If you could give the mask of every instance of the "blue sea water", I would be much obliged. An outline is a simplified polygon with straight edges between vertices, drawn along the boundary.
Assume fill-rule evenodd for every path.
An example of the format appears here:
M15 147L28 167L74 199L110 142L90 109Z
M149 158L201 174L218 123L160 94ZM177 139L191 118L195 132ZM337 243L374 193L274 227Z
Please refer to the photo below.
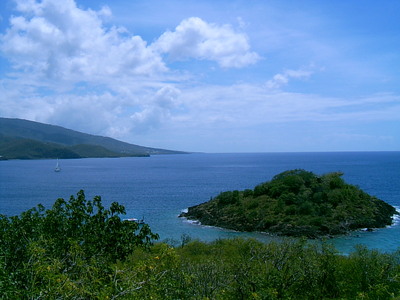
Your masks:
M266 242L275 238L259 233L242 233L193 224L184 219L177 217L183 209L204 202L226 190L253 188L258 184L269 180L275 175L286 170L300 168L320 174L336 171L344 172L344 178L347 182L358 186L368 193L377 197L394 206L400 207L400 152L334 152L330 153L258 153L163 155L149 157L97 159L78 159L60 160L61 172L54 172L55 160L20 160L0 161L0 214L16 215L41 203L48 209L60 197L66 199L83 189L87 197L101 196L106 206L115 200L127 208L127 217L144 218L154 232L158 233L162 240L169 239L179 241L184 234L204 241L241 236L255 237ZM396 222L393 226L371 232L356 232L348 236L339 237L331 240L340 252L349 253L356 244L363 244L369 248L384 251L394 251L400 248L400 225Z

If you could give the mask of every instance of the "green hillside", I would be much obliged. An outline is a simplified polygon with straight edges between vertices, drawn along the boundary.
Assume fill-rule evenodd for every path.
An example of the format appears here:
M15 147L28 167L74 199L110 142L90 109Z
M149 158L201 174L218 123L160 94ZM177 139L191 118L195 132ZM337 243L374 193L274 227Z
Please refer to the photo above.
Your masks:
M2 157L2 159L29 159L52 158L81 158L78 154L71 150L65 147L56 144L50 143L45 143L34 140L28 139L0 136L0 154Z
M154 154L178 154L183 152L141 146L127 143L107 137L87 134L57 126L19 119L0 118L0 155L2 159L6 159L23 158L27 159L38 158L52 158L56 157L63 158L88 157L109 157L132 156L148 156Z
M109 150L101 146L80 144L81 145L76 145L66 148L76 153L80 156L84 158L85 157L93 157L91 158L98 157L98 158L105 157L111 157L132 156L128 154L120 153L119 153ZM140 156L148 156L147 154L143 154ZM138 153L137 155L134 156L138 156Z
M70 159L68 158L109 157L134 156L138 156L140 154L133 155L117 153L100 146L92 145L85 145L65 146L53 143L46 143L30 139L0 136L0 149L1 159L32 159L53 158ZM146 154L142 154L141 156L149 156Z
M316 237L324 235L331 235L344 234L352 230L363 228L375 228L384 227L391 224L393 215L397 213L394 207L364 192L356 186L345 183L341 177L342 173L331 173L320 176L304 170L290 170L277 175L270 181L260 184L252 190L223 192L213 199L205 203L189 208L187 213L180 215L192 219L199 220L202 224L215 226L242 231L264 231L280 235Z

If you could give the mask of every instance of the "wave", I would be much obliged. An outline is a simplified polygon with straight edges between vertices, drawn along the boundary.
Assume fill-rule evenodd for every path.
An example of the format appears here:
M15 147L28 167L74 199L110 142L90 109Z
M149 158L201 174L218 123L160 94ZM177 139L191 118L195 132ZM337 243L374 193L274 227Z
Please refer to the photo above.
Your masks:
M200 221L196 220L190 220L186 218L185 217L184 222L194 225L202 225Z
M398 206L394 206L394 207L396 210L398 214L393 215L392 224L388 226L387 227L387 228L391 228L400 224L400 207Z
M178 217L182 219L184 221L182 222L188 223L194 225L201 225L201 222L198 220L191 220L181 215L184 213L187 213L188 212L188 208L186 208L181 210L181 214Z

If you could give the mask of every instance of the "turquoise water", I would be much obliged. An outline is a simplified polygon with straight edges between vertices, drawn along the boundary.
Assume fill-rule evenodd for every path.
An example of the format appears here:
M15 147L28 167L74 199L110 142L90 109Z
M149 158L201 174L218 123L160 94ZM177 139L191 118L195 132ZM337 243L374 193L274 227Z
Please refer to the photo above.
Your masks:
M320 174L336 171L342 171L347 182L357 185L368 193L400 208L400 152L337 152L333 153L277 153L164 155L147 158L81 159L60 160L61 172L54 172L55 160L26 160L0 161L0 214L15 215L40 203L49 208L58 197L67 198L83 189L89 198L99 194L106 205L116 201L125 206L127 210L127 217L144 218L154 231L160 235L161 240L170 239L179 241L183 234L206 241L239 236L251 236L267 241L274 238L258 233L247 234L193 224L177 217L182 210L190 206L207 201L221 192L227 190L252 188L259 183L270 180L274 175L289 169L302 168ZM331 240L341 252L350 252L356 244L363 244L370 248L379 249L383 251L394 251L400 247L400 224L370 232L356 232L351 235Z

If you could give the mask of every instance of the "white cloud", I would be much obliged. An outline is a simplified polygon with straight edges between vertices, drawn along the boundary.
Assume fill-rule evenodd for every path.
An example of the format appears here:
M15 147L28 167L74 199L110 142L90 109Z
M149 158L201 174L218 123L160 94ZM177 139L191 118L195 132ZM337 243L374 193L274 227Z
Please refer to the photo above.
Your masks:
M132 121L132 126L135 130L143 132L157 127L161 124L165 122L170 120L172 116L172 111L177 108L180 104L179 97L181 93L177 88L170 86L165 86L160 89L147 101L142 110L131 115L130 118Z
M180 90L170 85L166 85L155 91L143 89L136 98L132 99L129 95L116 94L105 91L80 95L67 93L44 96L29 92L24 94L22 90L18 91L6 89L8 85L0 81L0 116L14 117L21 118L58 125L88 133L104 135L125 140L130 140L136 136L156 130L161 126L172 122L175 115L179 114L182 104L180 97Z
M139 36L133 35L124 28L115 26L107 27L104 21L112 16L111 9L105 6L98 11L79 8L74 0L16 0L17 14L9 19L10 25L4 34L0 35L0 49L9 60L15 70L7 80L2 83L14 91L12 95L9 91L1 97L0 114L7 116L18 117L56 124L93 133L109 134L115 137L122 137L142 131L150 130L182 117L181 112L186 109L179 88L188 78L184 73L168 70L161 56L164 52L177 59L188 58L214 60L224 67L241 67L256 62L260 57L251 50L246 35L235 31L228 25L209 24L198 18L184 19L174 32L168 31L150 46ZM176 84L165 83L173 80Z
M341 47L328 47L333 53L316 46L324 44L312 34L307 35L303 28L288 27L281 17L286 15L286 11L274 20L264 22L266 9L256 16L245 9L223 14L213 9L216 14L198 13L205 18L187 17L193 10L191 4L183 4L189 8L168 22L158 18L157 26L148 31L148 25L154 22L154 16L139 10L135 13L125 10L131 26L148 37L149 45L143 38L120 26L112 26L110 20L116 20L107 6L96 11L78 6L79 0L14 0L17 4L15 15L9 18L9 26L0 36L0 50L7 61L1 73L6 75L0 79L0 116L25 118L59 125L91 133L111 136L137 144L201 151L222 149L252 151L251 143L262 145L269 135L271 144L280 139L289 145L300 136L313 140L312 131L318 127L324 138L328 138L321 126L335 131L337 127L350 128L349 124L372 122L398 122L400 111L399 97L390 89L379 88L378 91L390 91L386 94L371 94L370 90L349 94L352 90L344 88L343 92L333 94L329 91L332 81L317 76L313 63L326 66L325 74L336 80L336 74L329 69L340 61L335 53ZM197 63L190 69L193 60L210 61L223 69L210 69L208 64ZM334 85L351 82L353 78L339 76ZM261 63L247 71L236 70L257 62ZM311 78L304 87L290 84ZM257 52L268 53L268 59L262 61ZM135 18L146 18L146 26L141 26ZM248 34L257 46L256 50L251 49ZM362 130L354 130L355 134L365 134ZM237 26L225 25L236 20ZM306 67L293 70L293 65ZM171 26L172 30L164 32L166 26ZM292 137L281 138L283 133ZM197 147L186 148L191 143ZM320 52L324 59L317 59ZM267 73L271 80L264 80ZM362 92L369 96L359 97ZM221 7L213 4L209 8ZM212 24L209 20L219 20ZM301 131L307 127L309 132Z
M96 134L105 134L110 127L118 123L120 114L119 109L119 99L109 93L88 95L81 96L64 94L60 95L45 96L19 93L12 95L8 94L4 97L0 94L0 115L3 116L21 118L58 125L73 129Z
M228 25L221 26L214 24L210 24L197 17L192 17L182 21L175 29L175 31L168 31L161 35L159 39L151 47L161 53L167 53L172 60L183 60L191 58L216 61L221 66L226 68L233 67L243 67L247 65L253 64L260 59L259 55L250 51L250 47L246 34L236 32Z
M154 97L154 102L159 106L168 109L176 107L179 104L178 99L179 95L180 96L181 92L180 90L172 86L165 86L163 87L157 91Z
M19 0L16 7L23 15L11 17L10 22L10 27L1 38L1 49L12 62L17 70L30 71L47 78L75 81L86 81L91 82L111 76L147 76L159 72L163 72L167 70L160 56L149 48L144 40L138 36L130 36L124 28L118 27L105 28L101 19L110 15L111 11L106 6L97 12L78 8L73 0L56 1L52 0L45 0L40 2Z
M311 76L313 72L308 70L287 70L282 73L276 74L271 80L267 81L266 86L269 89L279 89L284 86L288 84L291 78L300 79L306 79Z
M183 90L181 98L185 100L188 113L180 116L178 128L206 128L210 130L218 129L237 130L250 127L268 130L268 124L294 124L300 122L339 122L366 122L384 120L397 120L400 112L399 97L395 95L378 95L372 98L366 97L353 99L349 98L320 96L314 94L290 93L282 91L273 91L266 89L263 85L245 84L238 84L230 86L209 85ZM301 76L298 72L296 76Z

